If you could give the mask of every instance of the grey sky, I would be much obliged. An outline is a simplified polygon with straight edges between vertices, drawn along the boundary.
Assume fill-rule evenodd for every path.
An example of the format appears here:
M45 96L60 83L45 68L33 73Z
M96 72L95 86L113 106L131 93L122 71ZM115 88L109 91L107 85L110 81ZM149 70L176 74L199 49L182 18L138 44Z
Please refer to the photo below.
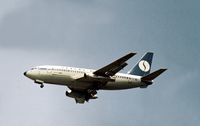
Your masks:
M59 126L73 125L78 126L99 125L108 125L115 126L126 125L157 126L161 125L165 126L174 125L179 126L196 125L200 125L200 96L199 73L200 56L199 52L200 42L200 21L199 8L200 2L196 0L134 0L41 0L0 0L0 34L1 80L0 97L0 125L9 126L42 126L46 125L50 126L61 125ZM145 89L135 89L120 91L98 91L99 99L93 100L83 105L76 105L73 99L68 98L64 95L67 88L62 86L46 85L44 89L40 89L37 85L23 76L23 72L33 66L49 64L60 65L73 66L97 69L130 51L139 53L129 61L129 65L123 72L127 72L145 52L150 51L156 52L153 63L153 71L162 67L167 67L168 71L158 78L153 85Z

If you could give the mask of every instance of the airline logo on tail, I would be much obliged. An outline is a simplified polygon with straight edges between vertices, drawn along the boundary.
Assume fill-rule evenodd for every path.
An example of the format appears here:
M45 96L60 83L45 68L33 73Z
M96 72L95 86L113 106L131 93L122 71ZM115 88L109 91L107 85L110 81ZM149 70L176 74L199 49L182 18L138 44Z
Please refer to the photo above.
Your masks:
M150 69L150 65L147 61L143 60L142 59L139 63L139 67L141 71L142 70L144 72L148 72Z

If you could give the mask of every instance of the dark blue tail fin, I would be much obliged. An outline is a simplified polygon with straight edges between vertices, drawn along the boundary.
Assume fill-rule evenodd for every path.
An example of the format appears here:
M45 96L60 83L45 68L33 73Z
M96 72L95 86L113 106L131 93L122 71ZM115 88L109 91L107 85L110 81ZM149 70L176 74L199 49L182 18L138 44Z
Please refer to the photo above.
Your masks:
M142 76L148 75L150 73L153 56L153 53L151 52L147 52L141 59L128 73L128 74Z

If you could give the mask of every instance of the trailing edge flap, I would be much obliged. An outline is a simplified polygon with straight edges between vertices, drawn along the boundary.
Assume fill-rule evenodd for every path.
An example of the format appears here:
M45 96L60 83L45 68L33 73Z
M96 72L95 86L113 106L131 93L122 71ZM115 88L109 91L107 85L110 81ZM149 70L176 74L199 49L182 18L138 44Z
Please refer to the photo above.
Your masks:
M140 79L143 81L149 81L153 80L165 71L168 69L160 69L156 71L145 76Z
M102 76L106 77L115 75L115 74L125 67L127 65L126 61L136 54L137 53L130 53L126 55L111 63L94 72L94 74L98 76Z

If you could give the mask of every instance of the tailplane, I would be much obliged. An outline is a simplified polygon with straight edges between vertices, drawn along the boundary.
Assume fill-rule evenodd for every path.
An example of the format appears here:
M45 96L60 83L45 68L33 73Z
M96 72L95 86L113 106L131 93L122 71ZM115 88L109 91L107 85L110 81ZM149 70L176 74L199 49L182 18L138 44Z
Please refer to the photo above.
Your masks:
M160 69L152 73L142 77L141 80L144 82L150 82L160 75L161 74L167 70L168 69Z
M141 59L128 73L128 74L141 76L145 76L149 74L150 73L153 56L153 53L151 52L147 52Z

